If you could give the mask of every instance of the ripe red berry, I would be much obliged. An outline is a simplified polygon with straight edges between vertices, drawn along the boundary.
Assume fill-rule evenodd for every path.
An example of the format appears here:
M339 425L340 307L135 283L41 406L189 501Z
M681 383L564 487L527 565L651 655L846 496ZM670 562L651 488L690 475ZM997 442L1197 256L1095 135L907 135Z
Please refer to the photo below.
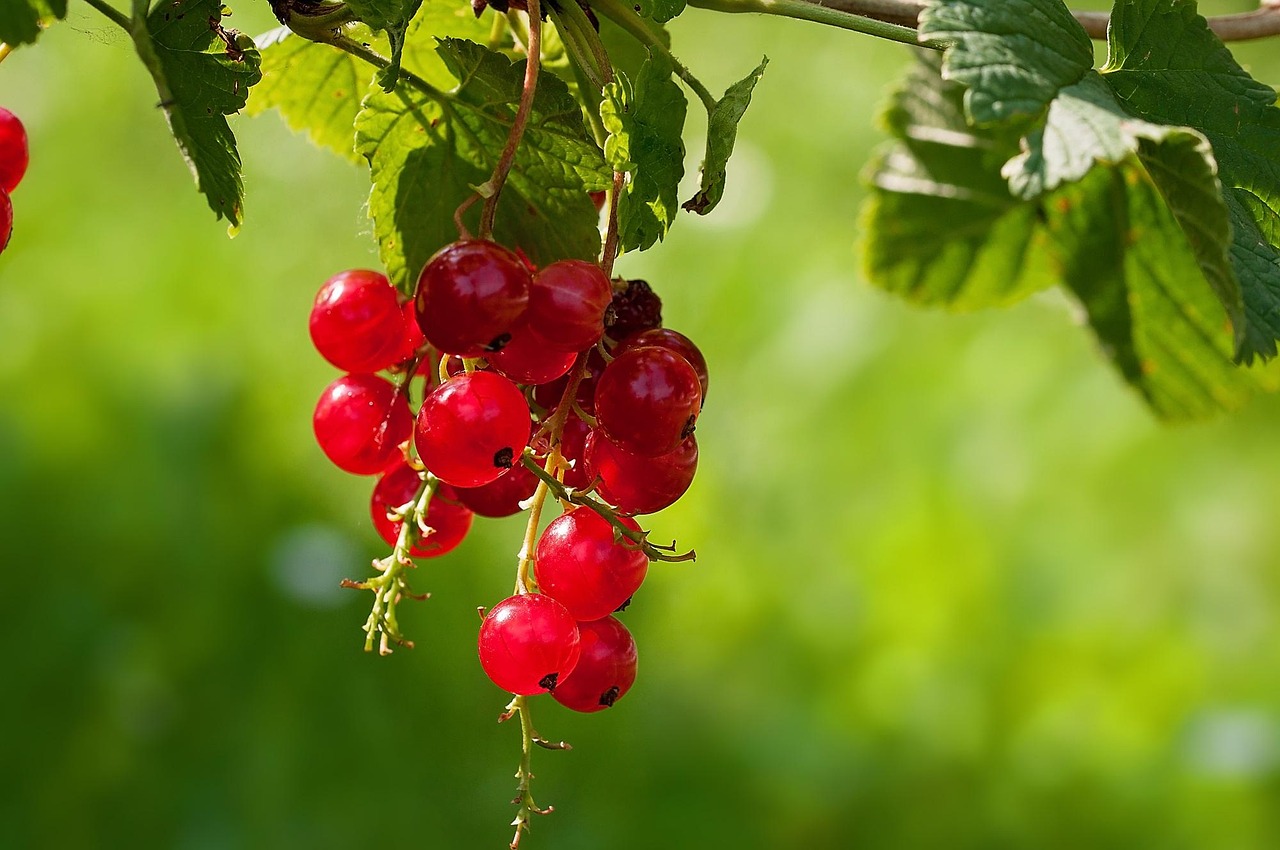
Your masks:
M531 331L526 319L522 317L512 329L510 341L500 350L486 355L486 360L494 370L520 384L533 385L547 383L565 375L573 365L577 356L575 352L559 350L548 345Z
M403 329L403 335L400 349L396 356L395 363L402 363L414 357L426 343L425 337L418 326L415 316L413 303L411 300L404 303L401 308ZM427 365L429 371L431 366Z
M578 625L562 605L544 594L529 593L507 598L493 607L484 618L479 633L478 648L482 669L500 689L520 695L531 695L554 690L558 682L571 674L578 660L580 650Z
M527 306L531 281L530 271L515 253L493 242L473 239L455 242L443 248L430 259L419 276L415 297L416 320L429 342L442 352L468 357L478 357L500 348L508 341L512 328Z
M456 494L459 502L477 514L487 517L498 518L513 515L521 511L520 502L530 498L537 488L538 480L536 476L520 463L515 463L511 469L504 472L494 481L476 488L456 488Z
M422 463L440 479L457 487L478 487L493 481L517 462L530 437L531 423L528 407L523 394L510 380L494 373L475 371L454 377L434 389L425 399L417 417L415 444Z
M654 293L645 280L628 280L626 290L614 295L606 330L610 337L616 341L624 340L627 336L652 328L660 327L662 323L660 298Z
M404 343L404 314L395 290L384 275L371 270L352 270L340 273L327 280L318 293L310 315L310 334L317 351L334 366L349 372L377 372L396 363Z
M29 163L29 153L27 135L21 121L8 110L0 108L0 190L7 194L14 191L24 176Z
M685 358L697 373L701 387L704 404L709 382L707 365L704 357L696 345L686 336L676 331L664 328L654 328L629 336L612 352L617 356L628 350L647 345L653 345L671 350Z
M608 616L634 594L644 580L648 567L648 557L626 537L616 538L611 524L590 509L578 508L561 516L548 525L538 543L535 556L535 571L540 591L564 604L576 620L587 622ZM639 531L639 526L631 519L623 519L624 526Z
M579 383L576 398L579 406L589 414L594 412L594 396L596 383L606 364L598 350L593 349L588 355L587 365L588 371ZM568 380L568 376L536 386L533 391L533 399L536 404L547 410L554 410L560 403Z
M473 515L469 509L460 504L453 489L447 484L439 483L428 504L426 525L433 530L428 536L419 536L418 542L410 548L410 556L427 558L441 556L453 550L464 539L472 524ZM384 541L395 547L403 523L389 519L388 512L401 507L413 499L422 483L421 475L405 462L395 466L380 477L373 491L370 508L371 516L375 528Z
M579 352L595 344L604 333L604 317L613 297L610 282L598 265L580 260L561 260L545 267L534 277L526 317L530 330L547 345L562 351Z
M598 424L608 437L621 447L637 454L653 457L673 451L692 434L701 403L701 388L697 374L687 360L669 349L651 346L630 349L614 359L603 372L597 385L595 397Z
M0 251L3 251L11 238L13 226L13 211L11 202L7 193L0 189Z
M627 451L615 445L596 429L586 439L584 456L588 478L597 481L597 491L602 498L622 511L631 514L647 514L661 510L677 501L689 487L696 471L698 456L696 438L691 436L682 442L675 451L655 457L644 457Z
M580 639L580 654L578 662L572 673L560 680L552 695L555 700L568 708L585 713L596 712L612 706L628 692L635 680L637 667L637 651L633 637L621 622L611 616L593 622L579 623Z
M313 426L318 443L328 458L341 469L356 474L374 474L385 470L397 456L400 444L409 439L413 428L413 418L406 399L391 383L377 376L366 374L352 374L341 377L326 388L318 401L313 418Z
M560 444L561 454L564 460L572 462L571 468L564 473L563 482L566 486L580 489L587 487L591 480L587 473L584 458L585 442L590 429L577 415L570 413L567 417L563 428ZM544 432L535 437L533 447L536 453L544 456L549 453L551 447L548 435ZM548 414L548 418L554 415L554 411Z

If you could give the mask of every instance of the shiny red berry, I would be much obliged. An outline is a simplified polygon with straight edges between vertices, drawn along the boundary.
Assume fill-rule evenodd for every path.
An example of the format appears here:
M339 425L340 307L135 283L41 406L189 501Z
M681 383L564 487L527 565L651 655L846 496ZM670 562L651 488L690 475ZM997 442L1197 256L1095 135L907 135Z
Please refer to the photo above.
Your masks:
M547 345L563 351L579 352L595 344L604 333L604 317L613 297L610 282L598 265L580 260L561 260L545 267L534 277L526 317L530 330Z
M349 372L377 372L396 363L404 345L404 312L398 300L396 291L384 275L371 270L352 270L340 273L327 280L318 293L311 312L309 325L311 338L318 352L334 366Z
M616 538L611 524L589 508L578 508L559 517L547 526L538 543L535 556L535 570L539 588L545 594L561 602L577 620L585 622L599 619L609 615L635 593L647 575L648 557L625 537ZM622 523L630 529L639 530L639 526L629 518Z
M423 464L440 479L456 487L478 487L493 481L517 462L530 437L531 423L528 407L523 394L510 380L494 373L477 371L456 376L437 387L426 397L418 414L415 433L415 445Z
M596 712L612 706L628 692L635 680L637 668L637 649L632 635L620 621L611 616L593 622L579 623L580 639L580 654L578 662L572 673L559 681L552 695L555 700L568 708L585 713Z
M626 451L613 443L596 429L586 439L584 458L589 479L597 481L597 492L606 501L625 513L646 514L661 510L677 501L688 489L696 472L698 453L696 438L691 435L672 452L655 457L645 457Z
M0 251L3 251L7 245L11 237L13 228L13 211L11 202L7 193L0 189Z
M562 605L546 595L531 593L507 598L490 609L481 625L478 642L479 656L483 670L497 686L506 691L521 695L531 695L554 690L558 682L571 674L579 658L580 642L578 625Z
M419 536L417 543L410 548L410 556L426 558L441 556L453 550L464 539L472 524L473 512L460 504L453 489L446 484L439 483L428 504L426 524L432 531L426 536ZM390 519L388 511L402 507L415 497L422 483L421 475L406 463L400 463L382 475L375 486L371 500L370 511L374 527L385 542L395 547L403 523Z
M692 434L701 405L701 387L695 370L683 357L667 348L644 346L627 351L610 362L600 377L595 394L595 411L599 426L611 440L628 451L649 457L670 453Z
M471 239L452 243L439 251L429 260L419 276L415 297L415 311L418 324L429 342L443 352L468 357L478 357L502 347L508 341L512 328L527 306L531 281L530 271L515 253L490 241Z
M512 329L510 341L499 351L486 355L486 360L494 370L520 384L531 385L543 384L564 376L574 364L577 356L575 352L556 349L532 333L526 320L523 316Z
M29 153L27 135L21 121L8 110L0 108L0 189L5 193L12 193L21 181L29 165Z
M703 403L705 402L709 381L708 371L706 361L698 347L686 336L676 331L664 328L654 328L629 336L612 352L617 356L629 350L647 345L653 345L671 350L685 358L694 369L698 376L702 391Z
M318 401L313 418L313 426L318 443L328 458L341 469L356 474L375 474L387 468L399 453L399 445L410 438L413 427L413 418L404 395L386 380L370 374L352 374L341 377L326 388Z
M401 306L403 331L401 346L395 362L402 363L416 356L426 343L425 338L417 324L412 301L407 301ZM432 368L428 365L428 369Z
M521 511L520 503L530 498L537 488L538 478L523 465L517 461L511 469L504 472L494 481L476 488L456 488L455 492L459 502L477 514L487 517L498 518L516 514Z

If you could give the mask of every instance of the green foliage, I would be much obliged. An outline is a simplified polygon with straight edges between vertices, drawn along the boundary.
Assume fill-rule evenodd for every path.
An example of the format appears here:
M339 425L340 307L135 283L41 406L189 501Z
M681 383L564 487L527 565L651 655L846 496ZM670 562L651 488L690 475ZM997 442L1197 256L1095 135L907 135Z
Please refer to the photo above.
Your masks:
M684 209L704 215L711 211L719 202L723 194L727 165L735 143L738 125L750 103L752 93L769 62L767 56L748 76L729 87L722 98L717 101L708 118L708 132L707 147L702 169L700 190L683 205Z
M457 236L452 213L489 176L502 149L519 101L524 67L469 41L444 39L438 53L459 85L449 95L402 86L393 92L371 91L357 120L357 151L370 162L373 185L369 206L386 274L399 286L408 287L433 253ZM592 258L600 251L596 211L587 193L607 187L610 176L599 150L587 133L579 106L563 82L548 74L541 77L523 142L517 154L495 225L495 238L520 248L540 264L567 257Z
M666 23L681 14L686 6L686 0L634 0L635 11L640 15L657 23Z
M163 0L149 13L144 26L136 27L133 34L136 50L153 77L172 133L211 209L235 229L242 221L243 193L240 156L226 116L245 108L250 88L260 79L259 56L251 40L233 30L222 28L223 8L220 0Z
M620 71L613 82L605 86L600 112L603 126L609 134L604 147L605 159L610 168L630 175L618 203L620 250L645 250L664 237L673 222L678 209L678 187L684 172L684 145L682 140L687 104L683 91L672 77L673 69L669 61L660 56L651 56L641 65L634 84Z
M11 46L34 43L41 31L41 24L64 18L67 10L66 0L5 0L0 5L0 41Z
M399 77L408 28L423 0L345 0L358 19L376 31L384 31L390 46L390 65L378 72L378 80L384 91L390 92L394 88Z

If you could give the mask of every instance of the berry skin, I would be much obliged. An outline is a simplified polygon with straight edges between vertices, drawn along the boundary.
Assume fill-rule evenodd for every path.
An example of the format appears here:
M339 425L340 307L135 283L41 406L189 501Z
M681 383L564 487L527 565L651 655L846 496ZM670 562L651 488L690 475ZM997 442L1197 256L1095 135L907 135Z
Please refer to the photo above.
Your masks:
M396 356L395 363L403 363L413 358L426 343L425 338L417 324L415 316L413 303L411 300L404 303L401 308L402 313L403 335L400 349ZM429 371L432 367L424 357L423 362Z
M613 296L610 312L611 318L606 322L608 335L616 341L620 341L633 334L656 327L662 327L661 301L644 280L628 280L626 290Z
M585 713L595 712L611 707L629 691L636 677L637 663L637 651L633 637L620 621L611 616L593 622L579 623L580 639L580 654L578 663L573 672L559 682L552 695L556 701L573 710Z
M3 251L11 238L13 226L13 211L11 202L7 193L0 189L0 251Z
M563 376L572 368L577 356L575 352L555 349L533 334L526 320L523 316L512 330L510 341L500 350L487 355L486 360L494 370L520 384L533 385L547 383Z
M589 414L594 413L594 396L596 383L606 364L598 350L592 349L587 358L587 373L579 383L576 398L579 406ZM532 394L535 404L547 410L553 410L559 405L568 381L567 376L535 387Z
M695 370L683 357L668 349L654 346L645 346L629 350L617 357L606 367L597 384L595 396L595 409L599 426L610 439L625 450L648 457L654 457L674 451L682 441L692 434L701 403L701 387Z
M398 446L412 436L413 418L406 399L391 383L377 376L366 374L352 374L341 377L326 388L318 401L313 418L313 426L318 443L328 458L342 470L356 474L375 474L385 470L398 455Z
M563 482L566 486L578 489L586 488L591 480L587 472L584 460L585 442L590 429L579 417L571 413L567 416L562 432L560 446L562 457L567 461L573 461L571 468L566 471L563 477ZM547 455L551 449L549 439L545 432L534 439L533 448L538 455ZM554 411L548 414L548 418L554 415Z
M491 372L476 371L459 375L440 385L426 397L418 414L415 433L415 445L423 464L441 480L456 487L479 487L493 481L517 462L530 437L531 423L527 404L521 391L508 379Z
M605 312L613 300L610 282L601 269L593 263L577 260L562 260L544 267L533 279L526 318L533 334L547 345L562 351L578 352L594 345L603 336Z
M25 174L29 163L29 152L27 136L21 121L8 110L0 108L0 190L7 194L15 190Z
M530 271L517 254L491 241L472 239L457 241L443 248L430 259L419 276L415 297L416 319L427 340L440 351L466 357L478 357L502 347L508 340L512 329L528 304L531 281Z
M588 622L608 616L636 592L647 574L648 557L627 538L615 539L613 527L591 509L580 508L562 515L547 526L538 543L535 556L535 571L539 587L543 593L561 602L577 621ZM623 519L624 526L639 531L639 526L631 519Z
M701 387L704 404L707 393L709 381L706 361L698 347L686 336L676 331L664 328L654 328L632 335L617 346L613 353L616 357L628 350L647 345L653 345L671 350L685 358L697 373Z
M564 607L546 595L531 593L507 598L490 609L481 625L478 642L479 656L483 670L497 686L506 691L519 695L532 695L554 690L558 682L571 674L579 658L580 648L579 627Z
M432 529L432 533L419 539L409 552L412 557L429 558L444 555L456 548L466 536L472 524L473 513L459 503L452 488L440 482L428 505L426 523ZM391 520L388 516L388 511L402 506L414 498L418 491L422 480L418 472L404 462L395 466L382 475L375 486L371 500L370 511L374 527L385 542L394 547L397 542L402 523Z
M370 270L350 270L331 277L320 289L310 315L310 336L317 350L332 365L349 372L376 372L389 367L398 361L405 337L404 312L398 300L396 291L384 275Z
M672 452L652 458L634 454L613 444L597 429L587 436L584 455L588 479L597 480L597 491L603 499L627 514L648 514L664 509L678 500L690 486L697 468L698 449L695 436L688 437Z
M478 515L493 518L499 518L513 515L521 511L520 503L534 495L538 482L537 477L520 463L515 463L511 469L504 472L496 479L488 484L473 488L456 488L457 500Z

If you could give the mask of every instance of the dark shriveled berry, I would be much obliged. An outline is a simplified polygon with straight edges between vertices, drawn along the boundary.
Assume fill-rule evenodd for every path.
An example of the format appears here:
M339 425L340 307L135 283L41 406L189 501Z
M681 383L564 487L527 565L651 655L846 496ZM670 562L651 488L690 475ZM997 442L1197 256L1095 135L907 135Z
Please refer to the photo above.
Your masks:
M644 280L629 280L625 291L614 294L609 311L610 318L606 320L606 333L617 342L635 333L661 326L662 322L661 307L661 300Z

